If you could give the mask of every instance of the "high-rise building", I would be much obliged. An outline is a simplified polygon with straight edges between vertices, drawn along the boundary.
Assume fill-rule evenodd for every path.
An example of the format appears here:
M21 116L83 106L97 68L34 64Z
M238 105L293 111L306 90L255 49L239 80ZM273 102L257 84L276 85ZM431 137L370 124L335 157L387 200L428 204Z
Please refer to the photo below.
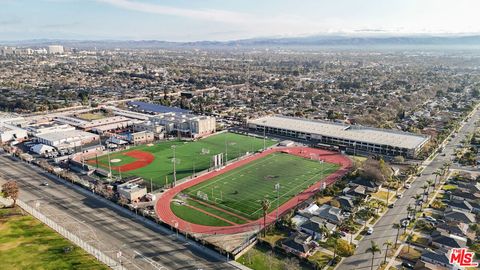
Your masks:
M48 53L51 54L62 54L64 51L64 47L60 45L49 45L47 49Z

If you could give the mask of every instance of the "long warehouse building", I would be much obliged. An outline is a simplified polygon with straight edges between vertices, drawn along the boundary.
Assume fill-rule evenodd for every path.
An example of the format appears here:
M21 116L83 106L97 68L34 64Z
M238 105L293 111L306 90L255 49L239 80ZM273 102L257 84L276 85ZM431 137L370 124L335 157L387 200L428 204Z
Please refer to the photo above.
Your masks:
M294 138L300 140L318 144L323 144L335 146L344 151L353 152L365 152L384 155L395 156L400 155L406 157L415 158L424 145L429 141L429 137L405 132L351 125L315 120L282 116L269 116L247 121L248 128L254 131Z

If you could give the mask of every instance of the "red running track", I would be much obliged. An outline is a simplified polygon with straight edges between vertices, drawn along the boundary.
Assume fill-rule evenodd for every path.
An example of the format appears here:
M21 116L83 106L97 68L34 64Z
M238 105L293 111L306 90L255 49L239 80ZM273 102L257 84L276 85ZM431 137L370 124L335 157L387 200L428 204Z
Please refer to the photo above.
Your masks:
M335 163L341 166L337 171L311 186L279 207L279 214L282 214L314 195L322 185L324 181L326 185L330 185L340 178L348 172L352 164L351 160L347 157L339 153L318 149L303 147L284 147L282 148L273 148L230 164L219 170L206 173L190 181L181 184L167 191L157 200L155 209L158 217L164 222L172 226L176 226L180 231L184 231L190 233L217 234L234 234L263 228L263 218L244 224L232 226L209 226L196 224L188 222L176 216L170 208L170 204L177 194L183 190L239 167L257 159L262 158L272 153L284 151L294 155L310 158L312 154L317 154L326 162ZM275 221L276 215L276 209L267 215L267 226Z

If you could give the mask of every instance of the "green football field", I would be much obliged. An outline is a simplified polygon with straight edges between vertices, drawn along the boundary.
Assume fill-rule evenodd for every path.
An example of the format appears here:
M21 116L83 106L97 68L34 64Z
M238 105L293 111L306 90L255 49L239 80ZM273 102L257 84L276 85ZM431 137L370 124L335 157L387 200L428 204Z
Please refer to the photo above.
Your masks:
M239 225L259 218L263 216L261 204L262 199L267 198L271 203L270 212L276 210L277 204L281 205L302 191L339 169L339 165L330 163L321 162L284 153L278 152L256 160L184 190L182 195L177 198L184 201L184 205L173 202L171 206L174 213L181 218L196 224L218 226L225 226L225 219ZM280 186L277 197L275 186L278 182ZM210 215L202 211L210 213ZM200 209L204 211L195 210Z
M192 142L176 141L172 141L155 143L153 146L144 145L136 147L131 147L130 149L112 154L110 154L110 160L120 159L121 162L111 163L111 166L121 166L132 162L136 159L123 154L133 150L138 150L148 152L153 154L155 159L152 163L144 167L126 172L121 172L122 177L129 176L138 176L148 181L152 180L156 187L160 187L173 181L173 151L172 146L175 145L176 164L176 175L178 180L207 169L212 166L212 156L220 153L224 153L224 159L231 160L240 156L263 149L264 144L263 139L249 136L232 133L222 133ZM99 167L108 170L109 157L106 155L98 157ZM266 139L266 147L275 145L275 141ZM112 169L113 175L119 175L118 171ZM89 163L94 163L96 159L91 159Z

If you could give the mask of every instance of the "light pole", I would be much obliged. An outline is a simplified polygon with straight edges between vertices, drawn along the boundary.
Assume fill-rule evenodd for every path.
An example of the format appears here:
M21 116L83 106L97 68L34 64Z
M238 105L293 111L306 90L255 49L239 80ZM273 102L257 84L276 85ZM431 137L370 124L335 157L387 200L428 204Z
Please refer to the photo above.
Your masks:
M225 136L225 162L228 162L228 146L227 141Z
M263 140L263 150L266 150L266 126L264 125Z
M279 213L279 193L280 185L278 182L275 186L275 190L277 191L277 206L276 217L276 221L278 221Z
M176 186L176 179L177 181L176 176L176 145L172 145L173 153L173 174L174 182L174 186Z
M173 222L175 229L176 227L176 236L178 240L178 222L176 220L172 220L172 224Z
M110 151L107 151L108 158L109 170L109 176L111 179L112 174L111 163L110 155Z

